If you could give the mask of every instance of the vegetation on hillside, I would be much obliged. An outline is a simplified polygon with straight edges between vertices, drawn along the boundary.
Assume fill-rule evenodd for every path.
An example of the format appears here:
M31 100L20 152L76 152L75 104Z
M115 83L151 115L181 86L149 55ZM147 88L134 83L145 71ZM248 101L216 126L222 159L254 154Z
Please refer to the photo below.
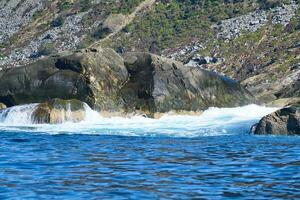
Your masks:
M169 1L162 1L157 3L154 9L139 18L127 27L124 30L122 34L118 36L117 43L113 44L116 46L123 46L126 48L136 48L142 50L149 50L149 49L154 41L160 49L164 49L176 46L177 44L186 43L196 39L202 41L204 41L213 36L211 25L221 20L241 15L254 10L257 8L257 4L241 2L233 3L228 3L218 0L202 1L184 0L171 0Z
M182 0L167 0L158 2L153 9L140 16L120 33L105 44L121 52L126 51L150 51L156 53L162 53L165 55L184 48L190 44L197 42L204 46L197 51L198 55L222 58L222 62L211 64L204 66L212 70L216 70L229 76L241 81L248 86L249 80L256 76L260 77L250 84L253 87L264 84L268 85L272 89L272 82L283 80L296 69L300 68L300 42L300 13L299 9L294 18L285 26L278 24L274 24L271 20L265 24L255 32L243 32L241 36L229 41L218 39L216 30L214 30L213 25L217 25L223 20L244 15L259 9L268 11L284 4L290 4L291 0L258 0L236 1L211 0L207 1ZM275 97L284 97L281 91L277 91ZM261 90L253 91L259 94ZM183 59L188 59L188 57L183 57ZM267 88L262 87L264 91ZM294 2L300 3L298 0ZM270 20L272 16L268 16Z

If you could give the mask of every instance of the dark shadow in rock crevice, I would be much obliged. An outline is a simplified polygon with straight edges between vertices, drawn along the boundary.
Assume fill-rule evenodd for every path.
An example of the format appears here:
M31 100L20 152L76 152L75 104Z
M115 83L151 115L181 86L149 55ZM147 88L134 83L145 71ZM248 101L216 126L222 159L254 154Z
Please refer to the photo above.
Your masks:
M9 95L5 96L1 96L0 98L0 102L1 102L7 106L8 107L14 106L17 105L12 95Z
M154 66L152 65L152 61L151 56L143 53L139 54L134 62L126 62L125 58L125 64L129 74L129 80L123 87L120 92L120 96L121 96L125 103L125 108L127 109L134 108L141 111L146 112L156 112L154 104L154 100L152 95L153 91L154 83Z
M55 63L55 67L61 70L70 70L78 73L82 72L83 67L82 66L80 60L81 59L77 59L71 58L73 59L63 58L58 58L56 62Z

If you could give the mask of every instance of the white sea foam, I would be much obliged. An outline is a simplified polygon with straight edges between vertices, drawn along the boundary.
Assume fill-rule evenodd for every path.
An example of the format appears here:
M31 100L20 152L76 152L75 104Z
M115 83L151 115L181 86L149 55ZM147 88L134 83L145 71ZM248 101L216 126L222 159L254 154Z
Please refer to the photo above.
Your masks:
M37 106L39 105L37 104L28 104L24 105L16 106L6 109L0 113L0 123L10 126L14 125L21 126L25 124L31 124L31 118L32 114Z
M209 136L243 133L247 133L252 125L260 120L260 118L278 109L255 105L250 105L242 107L228 108L211 108L207 110L201 115L197 116L181 115L165 115L158 119L152 119L139 116L128 118L118 117L106 118L101 116L86 105L86 120L80 123L72 123L68 122L56 125L37 125L31 124L30 117L32 108L37 104L30 104L30 106L20 106L10 109L10 112L0 114L0 131L18 131L34 133L57 134L88 134L111 135L138 136L165 136L186 137Z

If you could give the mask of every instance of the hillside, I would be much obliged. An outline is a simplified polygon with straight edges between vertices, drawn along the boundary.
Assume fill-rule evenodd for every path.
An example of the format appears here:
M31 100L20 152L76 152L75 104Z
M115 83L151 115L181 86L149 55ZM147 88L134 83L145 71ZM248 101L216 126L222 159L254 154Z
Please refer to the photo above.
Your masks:
M144 51L162 55L197 67L205 68L225 74L239 81L244 85L262 101L269 102L280 98L299 97L300 75L300 34L300 10L298 5L299 1L281 0L248 0L244 1L232 0L211 0L205 1L183 0L91 0L63 0L59 1L37 0L8 0L0 2L0 26L5 28L0 29L0 64L3 68L16 66L30 62L41 57L59 52L99 46L114 48L117 52L122 53L133 51Z

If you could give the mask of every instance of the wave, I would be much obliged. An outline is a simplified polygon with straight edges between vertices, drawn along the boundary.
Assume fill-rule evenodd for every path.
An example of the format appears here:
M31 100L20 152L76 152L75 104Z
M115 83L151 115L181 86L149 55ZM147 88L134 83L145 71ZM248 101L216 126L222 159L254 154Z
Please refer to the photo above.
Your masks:
M0 113L0 132L25 132L43 134L86 134L109 135L136 136L161 136L184 137L213 136L221 135L242 134L248 133L252 125L258 122L260 118L278 109L263 106L253 105L231 108L210 108L198 116L184 115L171 115L165 114L159 119L153 119L140 116L136 116L129 118L118 117L106 118L102 116L87 106L85 110L86 114L85 120L79 123L66 122L62 124L53 125L45 124L31 124L31 117L32 111L37 104L26 105L13 107L4 112Z

